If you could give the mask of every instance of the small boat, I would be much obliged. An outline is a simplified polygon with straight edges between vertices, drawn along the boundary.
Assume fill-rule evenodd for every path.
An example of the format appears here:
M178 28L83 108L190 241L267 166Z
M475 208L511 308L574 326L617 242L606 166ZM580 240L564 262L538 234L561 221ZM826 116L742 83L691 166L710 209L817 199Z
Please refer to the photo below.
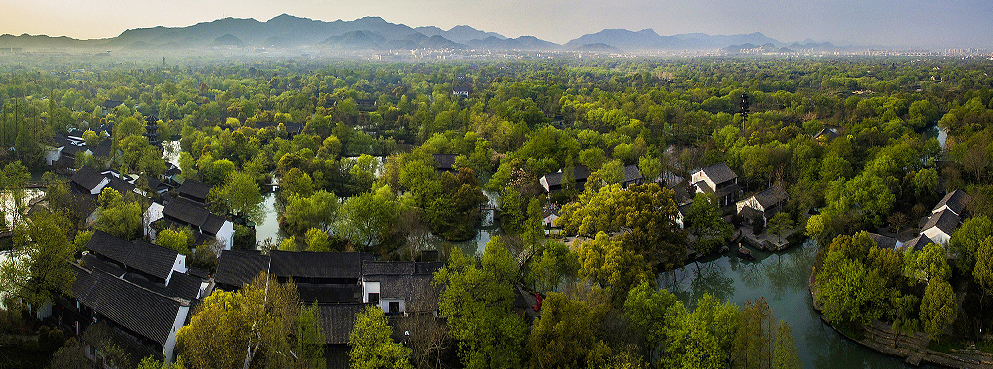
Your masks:
M739 247L736 253L739 258L749 260L754 260L754 258L751 253L750 250L743 246L739 243Z

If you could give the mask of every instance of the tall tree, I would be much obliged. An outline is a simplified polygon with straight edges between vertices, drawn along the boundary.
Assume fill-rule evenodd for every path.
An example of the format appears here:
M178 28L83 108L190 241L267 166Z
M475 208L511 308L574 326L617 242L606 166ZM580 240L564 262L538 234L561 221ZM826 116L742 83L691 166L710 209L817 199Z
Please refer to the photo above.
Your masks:
M349 355L352 369L378 369L383 368L402 369L413 368L410 362L411 350L404 346L393 342L391 335L392 331L382 310L376 306L368 306L366 310L356 316L354 327L349 336L349 344L350 348Z
M517 263L508 251L500 237L495 237L488 242L480 263L458 251L451 255L447 266L437 271L434 280L437 285L443 286L439 303L440 312L446 316L451 336L458 341L459 355L464 366L468 368L516 368L520 366L520 353L526 334L524 321L511 310L515 296L512 285L516 278L518 269Z
M19 222L14 226L13 237L14 246L5 262L0 265L0 290L7 294L8 307L12 307L11 303L18 303L17 307L28 305L36 309L64 293L70 293L75 279L75 272L72 265L75 250L67 235L67 230L71 229L71 225L65 217L58 213L52 214L38 211L29 222Z
M233 292L217 291L203 300L189 324L181 329L177 335L177 344L188 367L196 369L219 368L241 368L247 361L250 368L283 368L297 365L292 355L285 355L294 347L301 308L296 286L292 282L281 283L262 272L252 282Z
M781 320L778 326L776 338L776 344L772 369L801 369L802 365L799 358L791 328L785 320Z
M925 332L933 339L938 339L944 330L945 326L954 321L957 307L955 297L950 284L944 280L933 280L928 283L920 308L921 321Z

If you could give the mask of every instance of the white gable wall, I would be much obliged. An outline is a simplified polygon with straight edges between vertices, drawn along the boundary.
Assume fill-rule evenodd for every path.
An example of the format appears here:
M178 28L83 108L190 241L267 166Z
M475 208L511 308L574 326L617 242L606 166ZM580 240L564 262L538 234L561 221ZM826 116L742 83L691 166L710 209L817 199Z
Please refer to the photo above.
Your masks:
M176 343L176 336L179 330L183 327L189 312L189 306L180 306L175 319L173 327L163 347L163 351L164 363L167 365L173 362L173 353Z
M935 243L943 246L948 244L951 236L947 234L939 228L935 226L927 229L922 232Z

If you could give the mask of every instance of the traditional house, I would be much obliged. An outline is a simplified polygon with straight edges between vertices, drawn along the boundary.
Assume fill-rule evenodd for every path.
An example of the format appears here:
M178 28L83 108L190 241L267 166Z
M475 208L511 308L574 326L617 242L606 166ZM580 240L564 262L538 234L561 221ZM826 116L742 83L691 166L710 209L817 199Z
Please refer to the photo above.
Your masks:
M164 361L171 362L176 341L176 334L185 323L190 310L190 301L175 297L169 297L95 268L90 270L77 265L76 276L71 298L67 300L60 315L63 325L73 326L78 334L84 334L91 325L103 323L113 328L119 333L153 349L153 352L160 352ZM97 359L100 355L94 348L87 346L84 351L93 359Z
M202 204L206 204L210 191L212 187L204 183L191 179L187 179L178 187L178 197Z
M643 179L642 175L639 169L636 165L628 165L624 167L624 178L622 184L625 188L631 185L640 184L642 183Z
M719 206L723 207L733 204L741 190L737 182L737 175L724 163L720 163L699 170L691 174L691 182L696 188L696 192L714 194L717 198Z
M814 139L822 143L826 143L834 140L839 136L836 128L826 127L813 136Z
M467 87L454 87L452 91L452 94L457 97L466 98L468 98L471 90Z
M433 154L433 156L436 173L440 174L444 172L449 172L456 173L455 165L456 159L459 156L455 154Z
M930 238L923 234L921 234L916 237L902 244L901 248L905 250L919 251L929 244L934 243Z
M571 178L576 190L582 191L591 173L584 165L579 165L571 168L565 168L554 173L550 173L543 176L538 180L547 193L561 191Z
M868 234L870 237L876 244L879 248L892 249L898 249L902 247L903 243L894 238L882 235L876 233L868 232Z
M676 211L674 222L682 229L687 228L687 221L686 221L689 211L689 209L692 204L692 199L690 201L683 203L677 207L677 213Z
M946 245L954 232L959 226L961 218L949 209L944 209L935 213L930 216L922 229L921 233L937 244Z
M83 194L97 195L110 183L110 179L98 172L87 166L83 166L70 177L70 181L72 188Z
M146 234L154 240L156 234L155 230L159 230L167 228L173 224L183 227L190 227L197 238L196 244L199 245L213 237L220 249L226 250L232 248L234 231L232 222L209 211L203 204L194 202L184 198L177 197L170 199L160 208L152 204L146 212L146 218L150 225L146 230Z
M767 224L768 220L776 213L780 211L785 204L789 197L785 189L781 186L773 186L746 199L736 203L737 213L745 219L761 219L763 228Z
M270 131L277 130L284 130L287 136L291 137L301 133L305 125L298 123L287 122L283 123L278 123L271 121L265 122L255 122L255 128L260 129L265 128Z
M321 285L330 285L329 290L340 290L346 286L352 286L355 293L346 299L333 298L337 301L322 301L320 297L315 297L318 303L360 302L362 298L361 293L362 263L366 260L372 260L374 256L368 253L346 252L291 252L274 250L265 255L257 251L237 250L225 250L219 254L217 270L214 277L218 287L227 290L236 290L244 284L249 283L261 272L266 272L281 281L292 279L299 286L310 285L309 289L318 291ZM302 292L301 299L307 300Z
M387 314L428 313L435 313L438 308L438 299L439 290L432 285L433 273L445 264L438 262L421 263L412 261L406 262L383 262L364 260L362 264L362 302L378 306Z
M962 217L965 211L966 205L969 201L969 197L967 193L959 188L954 191L947 193L937 205L932 209L932 214L940 212L944 210L948 210L952 212L957 216Z
M87 357L99 363L107 352L103 349L109 341L133 356L144 357L151 353L167 361L171 361L177 333L187 320L192 304L210 293L211 283L195 273L185 265L186 257L175 251L139 240L130 242L96 230L86 245L86 250L75 265L76 277L72 290L72 295L59 299L55 313L61 324L77 335L81 335Z

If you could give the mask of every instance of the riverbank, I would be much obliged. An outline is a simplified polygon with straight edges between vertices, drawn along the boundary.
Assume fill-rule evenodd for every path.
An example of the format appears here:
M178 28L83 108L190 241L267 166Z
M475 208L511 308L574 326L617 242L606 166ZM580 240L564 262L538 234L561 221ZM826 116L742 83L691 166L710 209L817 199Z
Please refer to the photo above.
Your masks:
M895 332L892 327L878 320L874 321L870 326L865 327L861 337L854 337L850 332L846 332L837 328L821 314L821 307L816 302L817 291L814 285L815 277L815 268L811 268L811 272L808 281L808 288L814 309L824 323L844 337L867 348L882 354L902 358L906 364L918 366L922 363L927 363L951 368L974 369L993 369L993 354L984 353L977 350L948 353L932 350L928 348L931 342L930 338L922 332L916 332L912 334L904 334Z

